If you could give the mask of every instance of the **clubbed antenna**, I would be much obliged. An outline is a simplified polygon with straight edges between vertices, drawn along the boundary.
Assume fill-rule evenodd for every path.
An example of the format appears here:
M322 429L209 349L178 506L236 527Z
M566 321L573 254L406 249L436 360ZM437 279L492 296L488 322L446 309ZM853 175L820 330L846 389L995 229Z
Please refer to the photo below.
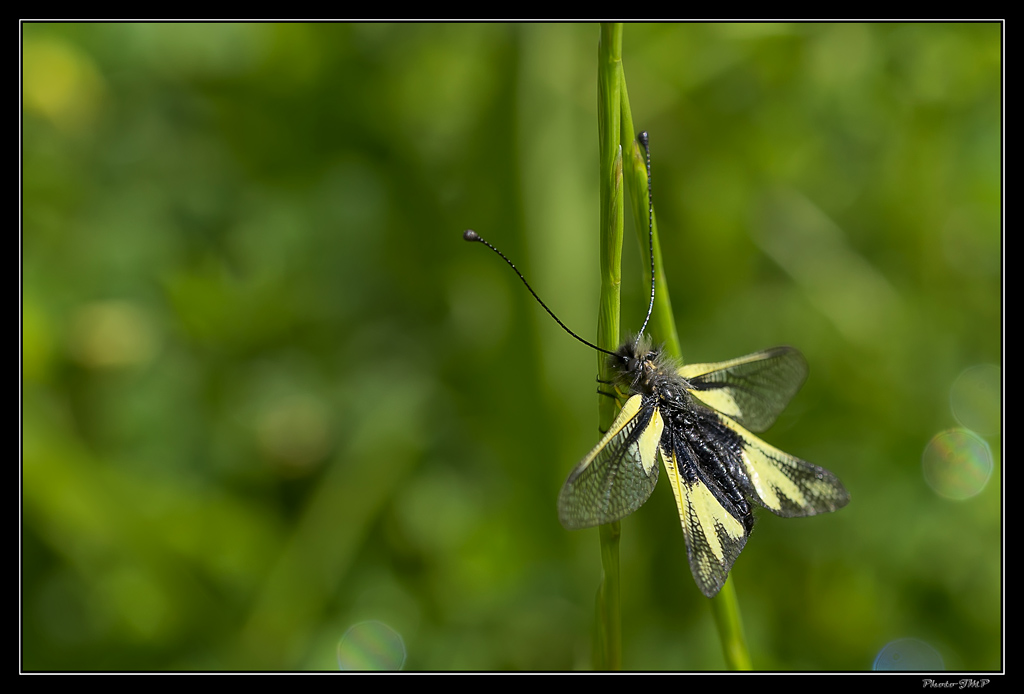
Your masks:
M599 347L579 336L571 330L563 323L557 317L546 305L539 297L530 286L525 278L510 260L501 251L481 237L473 229L466 229L463 235L464 240L471 242L480 242L489 248L497 254L512 268L536 300L560 326L569 334L576 339L592 348L615 357L615 353Z

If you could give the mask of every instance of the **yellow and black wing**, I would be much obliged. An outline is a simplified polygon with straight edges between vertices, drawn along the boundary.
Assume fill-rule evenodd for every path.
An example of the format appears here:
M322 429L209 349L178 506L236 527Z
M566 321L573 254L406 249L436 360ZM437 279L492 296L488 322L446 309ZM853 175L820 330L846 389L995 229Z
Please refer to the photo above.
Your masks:
M558 507L560 523L567 529L579 529L612 522L628 515L637 509L648 499L656 484L658 475L657 453L664 426L664 422L656 398L635 394L627 399L609 430L595 447L571 472L560 493Z
M685 425L675 424L678 420L671 417L659 449L676 501L686 540L688 560L697 585L706 596L713 597L723 585L734 562L744 547L754 522L752 502L763 506L782 517L808 516L833 511L849 503L849 494L837 477L829 471L788 454L768 444L732 419L696 403L684 416Z
M754 519L744 501L731 498L723 491L722 486L705 466L698 463L692 448L670 446L663 447L659 452L675 497L685 537L688 559L696 584L705 596L712 597L718 593L725 581L734 562L744 547Z
M721 423L735 433L741 442L739 460L744 475L736 475L745 494L777 515L784 517L802 517L835 511L849 503L849 494L838 477L828 470L786 453L770 445L738 424L726 418L721 418Z
M793 347L783 346L762 351L725 362L688 364L680 368L678 373L688 382L691 394L705 404L738 422L750 431L761 432L770 427L805 381L808 373L808 365L801 353Z

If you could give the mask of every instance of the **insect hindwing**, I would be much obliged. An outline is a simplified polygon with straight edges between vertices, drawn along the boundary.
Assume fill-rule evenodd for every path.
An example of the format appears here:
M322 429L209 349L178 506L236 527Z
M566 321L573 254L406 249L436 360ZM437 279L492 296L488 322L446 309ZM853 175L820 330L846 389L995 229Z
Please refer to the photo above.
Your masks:
M687 382L690 393L716 411L718 421L738 437L742 452L740 459L743 474L734 475L745 495L778 515L786 517L808 516L835 510L849 503L848 493L836 476L827 470L790 455L770 445L751 433L763 431L770 427L805 380L808 371L806 362L798 350L784 346L761 351L741 358L713 364L691 364L681 367L678 372Z
M686 541L688 559L692 573L699 588L708 597L715 596L725 581L729 571L745 544L753 517L737 508L734 503L717 491L717 486L702 473L701 466L685 460L681 463L676 451L661 449L660 454L674 494Z
M849 496L842 484L832 473L771 446L730 419L707 410L708 425L690 437L699 439L693 443L664 439L659 453L675 496L685 536L690 567L699 588L708 598L717 594L746 542L755 520L747 498L783 517L808 516L835 510L848 502ZM701 455L696 452L702 444L705 448Z
M745 494L777 515L784 517L800 517L835 511L849 503L849 494L838 478L828 470L788 454L768 444L736 423L722 417L722 423L734 431L742 441L742 460L744 475L738 477Z

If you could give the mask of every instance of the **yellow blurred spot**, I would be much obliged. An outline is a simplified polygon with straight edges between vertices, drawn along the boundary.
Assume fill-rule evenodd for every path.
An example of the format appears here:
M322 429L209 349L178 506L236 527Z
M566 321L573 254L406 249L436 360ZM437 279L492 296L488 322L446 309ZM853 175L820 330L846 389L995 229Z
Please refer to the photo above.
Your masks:
M326 457L330 449L331 440L327 412L323 404L315 398L300 395L286 398L276 403L260 417L257 427L257 436L261 449L266 456L294 474L304 473Z
M848 90L870 73L872 62L878 54L878 49L873 44L874 34L867 25L860 24L837 24L824 27L821 32L811 37L808 54L808 72L815 80L816 88L834 93L843 89Z
M47 317L39 305L25 297L23 301L22 314L22 367L23 378L27 381L41 381L45 380L50 370L51 360L53 349L53 340L52 327Z
M23 91L25 108L43 115L52 121L56 127L67 132L76 132L88 129L95 117L102 89L102 80L89 57L67 42L54 38L26 41L23 50Z
M155 355L157 339L151 322L143 310L131 303L124 301L106 301L89 304L79 309L73 320L70 338L70 350L74 359L83 365L94 368L118 368L146 363Z

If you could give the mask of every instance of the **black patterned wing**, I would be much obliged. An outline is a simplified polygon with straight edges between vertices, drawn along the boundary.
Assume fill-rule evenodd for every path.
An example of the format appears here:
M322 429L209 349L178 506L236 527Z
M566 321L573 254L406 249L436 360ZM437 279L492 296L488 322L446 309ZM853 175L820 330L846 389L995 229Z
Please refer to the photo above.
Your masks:
M808 373L808 365L801 353L793 347L783 346L762 351L725 362L688 364L680 368L678 373L690 383L690 393L705 404L738 422L751 431L760 432L770 427L804 382Z
M734 475L745 494L777 515L784 517L799 517L810 516L834 511L848 504L850 498L849 493L837 476L828 470L786 453L770 445L730 419L722 416L721 423L736 434L740 442L740 461L743 473Z
M667 436L659 451L674 494L685 537L689 564L696 583L704 596L713 597L718 593L724 583L733 564L744 547L753 523L749 505L735 494L730 495L721 476L735 457L735 451L711 441L688 441L684 436ZM704 433L693 431L691 435L703 437ZM708 461L709 453L716 459Z
M635 511L648 499L656 484L658 475L657 452L664 426L657 399L636 394L627 399L611 427L594 449L573 469L560 492L558 508L560 522L566 529L579 529L617 521Z
M689 563L697 585L706 596L712 597L719 591L746 542L754 523L751 502L755 502L784 517L809 516L836 510L849 502L849 494L837 477L829 471L788 454L766 443L732 419L712 409L696 405L687 415L687 425L665 433L659 451L675 497L686 540Z

